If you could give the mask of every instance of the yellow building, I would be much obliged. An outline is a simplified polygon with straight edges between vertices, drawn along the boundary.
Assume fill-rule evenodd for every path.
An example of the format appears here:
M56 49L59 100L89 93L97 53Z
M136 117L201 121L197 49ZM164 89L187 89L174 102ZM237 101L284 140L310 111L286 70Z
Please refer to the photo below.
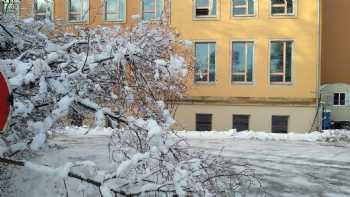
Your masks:
M181 38L192 41L196 57L196 63L195 68L188 83L189 90L188 94L179 107L176 116L178 127L190 130L226 130L230 129L281 132L306 132L311 129L315 119L319 85L320 23L320 5L319 0L173 0L165 2L161 0L48 0L22 0L19 12L22 17L33 17L37 19L49 18L59 23L70 25L128 25L136 23L134 15L140 15L139 20L157 20L162 15L164 6L171 9L169 13L171 24L181 34Z

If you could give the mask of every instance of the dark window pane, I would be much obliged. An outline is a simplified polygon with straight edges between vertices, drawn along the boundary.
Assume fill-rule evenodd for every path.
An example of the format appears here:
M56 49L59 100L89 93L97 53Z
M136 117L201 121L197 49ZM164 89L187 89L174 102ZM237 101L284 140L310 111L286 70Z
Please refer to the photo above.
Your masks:
M211 11L210 15L213 16L217 15L216 14L216 10L217 10L216 6L217 6L216 0L212 0L211 3L212 4L211 7Z
M345 105L345 96L346 98L345 93L341 93L340 96L340 105Z
M163 0L155 0L157 1L156 8L156 18L159 19L163 14L163 9L164 7Z
M334 96L334 105L339 105L340 104L339 101L339 93L335 93Z
M286 42L286 66L285 64L286 68L285 67L286 71L285 76L286 77L285 81L287 82L291 82L292 76L292 68L291 70L292 66L292 42Z
M271 65L271 73L279 73L283 72L283 61L284 47L284 43L282 42L271 42L271 53L270 57Z
M283 76L281 75L271 75L270 77L270 81L273 82L283 82Z
M247 80L248 82L252 82L253 78L253 70L254 54L254 44L250 42L251 43L247 43L247 72L246 70L247 74Z
M288 133L288 123L289 117L287 116L272 116L272 133Z
M234 16L245 15L246 15L246 9L244 8L234 8L234 12L233 10Z
M237 43L233 43L233 72L241 72L239 73L245 72L245 43L241 42L235 42Z
M245 76L243 75L233 75L232 77L232 81L235 82L245 82Z
M294 10L293 0L287 0L287 13L289 14L293 14Z
M199 131L211 131L212 129L212 114L196 114L196 130Z
M233 129L236 129L238 132L243 131L248 131L249 129L249 117L250 119L249 115L233 115Z
M72 12L79 12L80 14L81 8L81 4L80 0L70 0L70 7L69 11Z
M246 5L246 0L233 0L234 6L239 5Z
M196 12L196 16L208 16L209 14L209 9L206 8L202 9L198 9L197 7Z
M209 7L209 0L196 0L196 7Z
M144 0L143 3L144 8L143 6L144 11L151 12L153 12L155 7L155 0Z
M255 11L254 1L256 0L248 0L248 13L249 15L253 15L255 13L254 9Z
M285 12L285 8L283 7L272 7L272 14L284 14Z
M209 63L210 64L209 67L210 71L209 69L209 80L210 82L214 82L215 80L215 75L216 65L215 67L216 61L216 48L215 43L210 43L209 46L210 57L208 58L210 58Z

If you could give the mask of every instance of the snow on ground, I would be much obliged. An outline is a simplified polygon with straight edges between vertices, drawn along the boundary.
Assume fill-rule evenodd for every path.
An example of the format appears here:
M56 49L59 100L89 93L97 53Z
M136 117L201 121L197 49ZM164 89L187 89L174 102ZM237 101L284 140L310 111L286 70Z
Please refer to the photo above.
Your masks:
M220 154L235 161L240 164L247 163L262 177L262 182L267 196L281 196L285 197L294 196L326 196L335 197L350 196L350 143L346 141L338 141L324 142L331 136L339 136L339 132L348 137L346 131L332 131L323 134L319 133L307 134L279 135L246 132L239 133L232 132L206 132L202 133L196 132L180 132L179 135L187 139L192 149L203 150L207 153ZM69 162L86 160L94 162L103 169L115 168L109 157L107 146L109 139L108 130L100 129L90 130L89 134L86 134L87 128L70 128L55 135L50 142L51 146L58 145L56 149L43 152L31 161L52 166L62 166ZM23 168L16 168L13 183L15 193L11 195L0 195L0 196L23 197L54 197L64 196L63 179L57 179L29 171ZM69 197L80 196L73 192L79 190L85 191L85 197L97 197L96 193L87 194L83 187L77 188L73 180L67 180L67 184L70 191ZM253 187L249 196L256 196Z
M209 132L183 131L179 132L179 135L190 139L194 138L195 139L223 139L225 138L245 140L257 140L280 141L298 141L315 142L320 141L318 142L325 141L350 141L350 131L340 130L328 130L323 132L301 133L276 134L275 133L257 132L250 131L240 132L236 132L234 129L229 131L215 131Z

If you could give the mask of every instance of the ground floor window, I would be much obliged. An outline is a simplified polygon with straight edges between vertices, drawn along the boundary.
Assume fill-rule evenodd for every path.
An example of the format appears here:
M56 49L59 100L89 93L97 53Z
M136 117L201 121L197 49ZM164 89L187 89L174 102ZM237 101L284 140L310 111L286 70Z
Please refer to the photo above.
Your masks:
M211 131L212 129L212 114L196 114L196 130L199 131Z
M288 133L288 128L289 116L272 116L272 133Z
M346 94L344 93L334 93L333 105L338 106L345 106L346 102Z
M233 115L233 129L235 129L239 132L244 131L248 131L249 129L249 122L250 116L248 115Z

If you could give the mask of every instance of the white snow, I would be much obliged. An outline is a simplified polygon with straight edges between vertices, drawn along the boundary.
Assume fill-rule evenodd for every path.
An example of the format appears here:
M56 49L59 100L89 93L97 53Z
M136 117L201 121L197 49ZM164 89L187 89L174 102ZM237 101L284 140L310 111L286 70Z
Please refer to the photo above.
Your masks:
M242 136L250 133L254 137L254 132L238 133L231 131L229 132L179 132L180 136L186 138L193 149L200 150L213 154L220 154L227 158L235 161L239 165L248 163L252 169L256 170L257 175L262 176L262 183L268 196L280 196L284 197L295 196L350 196L350 191L350 153L350 144L346 141L325 142L319 138L311 138L309 134L298 134L298 139L294 137L277 137L278 135L255 133L255 138ZM82 128L69 127L53 134L50 144L58 144L63 149L48 150L32 160L33 163L44 163L50 166L64 166L70 162L78 165L77 161L88 160L86 164L97 165L101 170L109 171L116 168L115 164L110 161L109 153L106 145L109 141L108 135L112 133L112 129ZM62 179L54 179L50 176L45 175L45 169L33 165L33 169L40 168L36 171L31 171L27 169L17 169L12 184L16 189L15 197L60 197L60 193L54 192L58 189L62 191ZM93 188L78 186L73 179L67 179L67 185L69 186L70 196L83 196L78 191L84 191L87 196L98 196L98 191ZM196 168L194 162L184 164L177 170L176 175L177 190L180 191L182 186L185 185L186 167ZM127 176L129 166L138 161L147 159L147 155L135 155L120 166L119 173ZM346 131L325 131L325 133L312 133L313 136L333 137L341 134L346 136ZM254 196L255 189L251 188L252 196ZM57 172L54 167L53 175ZM49 168L48 173L52 172Z
M236 132L236 130L230 130L228 131L212 131L208 132L188 131L181 131L177 134L181 136L190 139L194 138L199 139L199 138L208 139L225 139L227 138L243 140L252 140L273 141L304 141L308 142L327 141L350 141L350 131L340 130L327 130L322 132L302 133L295 133L281 134L262 132L246 131L240 132Z

